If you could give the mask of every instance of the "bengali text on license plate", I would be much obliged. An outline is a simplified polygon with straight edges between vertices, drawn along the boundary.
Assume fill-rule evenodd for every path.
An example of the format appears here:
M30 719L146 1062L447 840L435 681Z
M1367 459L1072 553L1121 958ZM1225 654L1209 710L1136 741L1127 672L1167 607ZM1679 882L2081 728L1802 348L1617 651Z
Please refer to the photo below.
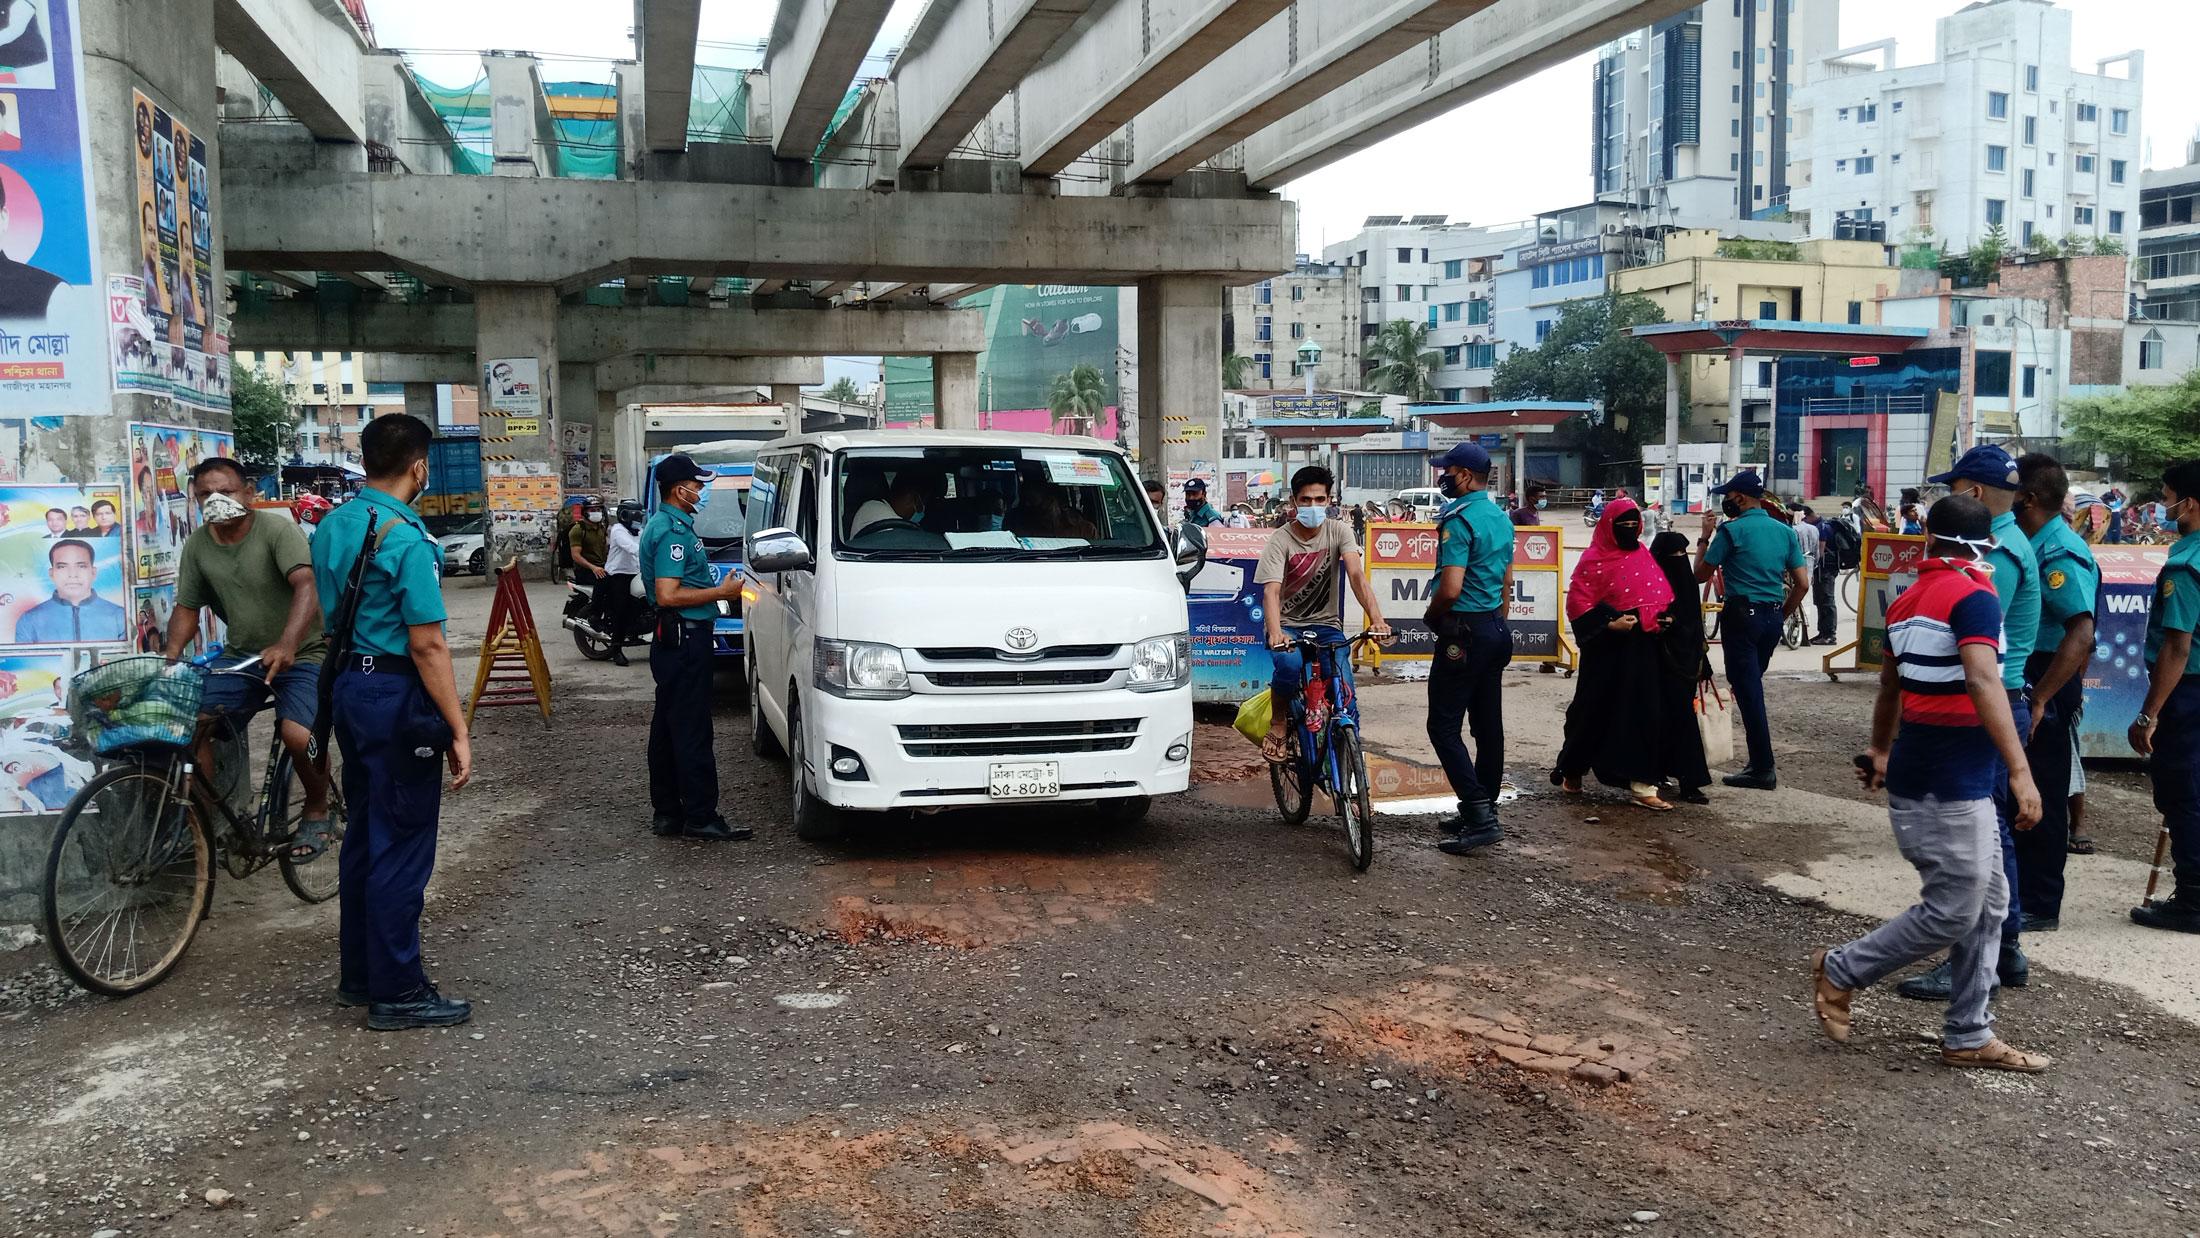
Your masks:
M996 799L1025 799L1057 797L1060 793L1058 764L1053 762L1037 763L995 764L990 766L990 797Z

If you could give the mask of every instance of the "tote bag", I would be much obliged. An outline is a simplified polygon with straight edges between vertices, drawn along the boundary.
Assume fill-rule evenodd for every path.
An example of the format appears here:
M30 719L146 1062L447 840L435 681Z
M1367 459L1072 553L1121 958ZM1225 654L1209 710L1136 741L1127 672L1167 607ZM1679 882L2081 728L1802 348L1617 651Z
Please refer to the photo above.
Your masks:
M1696 699L1696 720L1707 766L1716 767L1730 763L1735 758L1731 711L1727 700L1711 682L1698 684Z

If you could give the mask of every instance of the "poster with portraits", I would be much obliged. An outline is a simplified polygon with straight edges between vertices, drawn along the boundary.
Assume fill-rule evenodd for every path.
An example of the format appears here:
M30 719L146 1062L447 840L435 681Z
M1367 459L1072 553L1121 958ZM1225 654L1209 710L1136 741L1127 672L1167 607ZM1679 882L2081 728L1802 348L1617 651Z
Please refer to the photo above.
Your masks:
M0 486L0 645L60 645L119 644L129 639L128 590L120 490L66 486Z
M104 288L94 276L95 226L88 170L90 159L76 0L0 0L0 397L11 416L76 413L105 408Z
M183 543L198 526L198 512L190 497L190 471L208 457L234 457L234 435L151 423L130 424L130 481L128 514L136 549L136 582L145 585L174 580Z
M195 407L224 412L230 408L230 353L224 324L214 316L214 268L210 189L205 140L142 92L133 92L133 144L138 223L137 270L127 275L110 274L102 291L107 335L104 345L112 360L115 391L164 395Z
M88 662L84 655L71 652L0 653L0 815L48 814L61 811L96 772L92 763L64 748L69 732L66 695L71 677Z

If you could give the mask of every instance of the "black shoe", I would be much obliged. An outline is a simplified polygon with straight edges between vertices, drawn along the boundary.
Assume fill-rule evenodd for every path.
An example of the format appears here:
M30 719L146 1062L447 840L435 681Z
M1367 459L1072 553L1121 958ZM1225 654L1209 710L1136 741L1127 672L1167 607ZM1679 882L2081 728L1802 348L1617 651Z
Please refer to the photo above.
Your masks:
M1952 963L1945 959L1930 972L1904 980L1896 986L1896 993L1902 997L1921 1001L1946 1002L1952 998Z
M1997 965L1997 977L2001 988L2028 988L2029 972L2029 963L2020 946L2008 942L2002 947Z
M472 1008L468 1002L443 997L432 985L427 985L403 1000L392 1002L375 1002L369 1007L368 1024L370 1030L383 1031L454 1026L469 1022Z
M682 833L682 824L677 817L664 814L654 814L650 828L652 833L657 836L664 837L676 836Z
M614 649L611 654L610 660L613 665L619 667L628 667L630 662L621 649Z
M1721 780L1724 785L1729 787L1770 791L1776 789L1777 783L1775 772L1745 769L1737 773L1725 775Z
M1439 850L1452 855L1465 855L1503 840L1504 834L1493 803L1487 800L1461 801L1458 822L1462 828L1438 844Z
M2173 900L2138 906L2130 912L2131 921L2142 926L2169 931L2200 934L2200 905Z
M336 1000L339 1007L354 1008L371 1005L371 999L364 991L347 989L339 985L336 994Z
M1676 802L1694 805L1706 805L1710 803L1710 799L1701 787L1690 787L1680 789L1666 797Z
M743 825L734 825L721 818L716 818L700 826L688 825L683 832L686 837L707 841L747 841L753 837L753 828Z
M1831 646L1838 643L1837 637L1830 635L1823 635L1812 639L1809 644L1817 646Z
M2059 917L2040 916L2027 913L2022 916L2021 932L2025 934L2037 932L2054 932L2059 930Z

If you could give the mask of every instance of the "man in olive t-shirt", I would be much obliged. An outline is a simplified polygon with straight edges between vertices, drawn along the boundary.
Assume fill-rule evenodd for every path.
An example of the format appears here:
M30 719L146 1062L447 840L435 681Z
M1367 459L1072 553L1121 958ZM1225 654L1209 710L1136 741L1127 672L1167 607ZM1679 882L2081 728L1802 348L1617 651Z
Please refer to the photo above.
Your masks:
M179 560L175 605L169 621L165 653L171 659L182 657L199 635L199 610L208 607L228 626L224 655L212 664L202 697L202 713L246 718L263 708L271 689L282 735L305 789L303 820L291 850L295 860L316 858L329 843L329 781L324 767L306 757L318 703L317 684L326 649L309 543L294 522L254 512L247 502L249 485L241 466L229 458L211 457L192 469L192 489L205 521L184 543ZM261 660L248 675L217 673L255 655Z

